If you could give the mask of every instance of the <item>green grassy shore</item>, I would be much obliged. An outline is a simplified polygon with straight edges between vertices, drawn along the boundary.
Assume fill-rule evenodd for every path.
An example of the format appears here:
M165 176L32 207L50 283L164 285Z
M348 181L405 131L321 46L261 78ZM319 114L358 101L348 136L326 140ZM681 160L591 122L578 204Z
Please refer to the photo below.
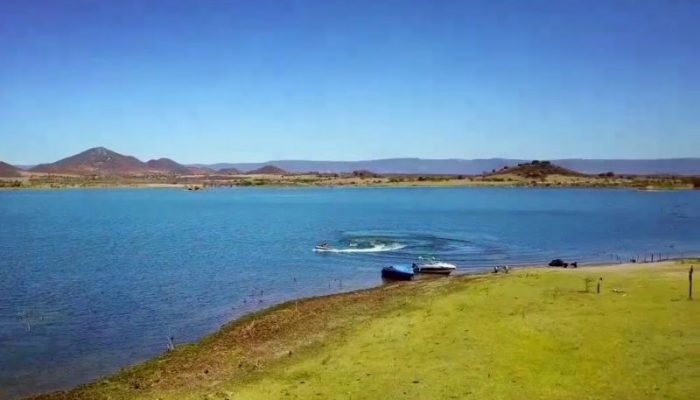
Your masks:
M375 289L292 302L237 320L196 344L179 346L175 351L92 384L67 391L38 397L44 399L456 399L700 399L700 299L688 301L688 269L696 260L657 263L563 269L522 268L508 274L450 277L383 286Z

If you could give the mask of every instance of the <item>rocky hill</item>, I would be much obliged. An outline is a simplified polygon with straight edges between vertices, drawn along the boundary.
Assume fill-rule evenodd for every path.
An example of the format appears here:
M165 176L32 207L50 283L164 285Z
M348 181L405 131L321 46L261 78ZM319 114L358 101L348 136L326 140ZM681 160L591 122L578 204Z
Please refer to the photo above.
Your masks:
M215 172L207 168L201 167L190 167L182 165L171 159L161 158L143 162L132 156L124 155L102 147L96 147L52 163L46 164L41 164L31 168L31 172L72 175L126 176L163 175L200 175Z
M559 166L548 161L543 161L535 160L528 163L520 163L513 167L504 167L497 171L492 172L487 176L508 175L514 175L527 178L543 178L550 175L571 176L585 176L584 174Z
M96 147L67 158L48 164L40 164L30 170L33 172L40 172L58 174L97 175L140 175L149 173L149 168L147 164L131 156L123 155L102 147Z
M274 175L283 175L288 173L284 170L276 166L272 165L266 165L261 167L247 172L247 174Z
M156 160L150 160L145 164L155 173L160 173L176 175L186 175L192 173L191 169L170 159L166 158L161 158Z
M241 174L241 171L235 168L223 168L216 171L220 174L225 175L237 175Z
M21 170L18 168L4 162L0 161L0 177L21 177L22 175Z
M189 170L188 174L193 175L208 175L215 174L218 172L217 171L211 168L196 166L187 166L188 172Z

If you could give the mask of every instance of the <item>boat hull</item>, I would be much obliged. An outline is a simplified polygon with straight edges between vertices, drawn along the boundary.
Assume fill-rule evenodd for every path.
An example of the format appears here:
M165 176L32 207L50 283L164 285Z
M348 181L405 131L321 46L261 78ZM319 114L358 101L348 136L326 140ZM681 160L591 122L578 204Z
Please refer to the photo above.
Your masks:
M416 267L416 272L424 274L434 274L447 275L451 274L454 270L454 268L445 268L423 267Z
M381 275L383 279L394 280L412 280L414 276L413 271L402 270L391 267L386 267L381 270Z
M427 263L414 263L413 268L415 272L425 274L435 274L448 275L457 269L455 265L443 262L429 262Z

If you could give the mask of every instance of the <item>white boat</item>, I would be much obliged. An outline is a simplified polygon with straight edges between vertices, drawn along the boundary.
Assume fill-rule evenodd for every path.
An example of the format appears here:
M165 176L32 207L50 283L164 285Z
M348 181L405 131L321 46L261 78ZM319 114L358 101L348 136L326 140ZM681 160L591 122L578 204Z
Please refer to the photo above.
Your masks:
M415 272L421 273L432 274L441 274L448 275L452 272L458 268L453 264L448 263L440 261L434 258L425 258L421 257L419 262L413 264L413 268Z
M327 242L323 242L315 246L313 250L317 252L321 252L330 251L331 249Z

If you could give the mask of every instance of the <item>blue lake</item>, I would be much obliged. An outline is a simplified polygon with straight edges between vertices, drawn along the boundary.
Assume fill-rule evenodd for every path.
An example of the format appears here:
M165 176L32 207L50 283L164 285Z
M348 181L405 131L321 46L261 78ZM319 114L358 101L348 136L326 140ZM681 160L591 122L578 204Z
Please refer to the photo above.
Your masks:
M197 340L233 318L288 299L381 285L380 268L390 263L413 260L420 255L434 255L467 271L502 264L539 264L554 258L583 262L613 262L620 259L698 255L700 248L700 191L685 191L652 193L627 190L474 188L328 189L222 189L194 193L170 189L17 191L0 192L0 398L14 398L29 394L68 387L91 380L162 353L172 335L177 343ZM327 241L336 252L316 253L311 250L319 241Z

